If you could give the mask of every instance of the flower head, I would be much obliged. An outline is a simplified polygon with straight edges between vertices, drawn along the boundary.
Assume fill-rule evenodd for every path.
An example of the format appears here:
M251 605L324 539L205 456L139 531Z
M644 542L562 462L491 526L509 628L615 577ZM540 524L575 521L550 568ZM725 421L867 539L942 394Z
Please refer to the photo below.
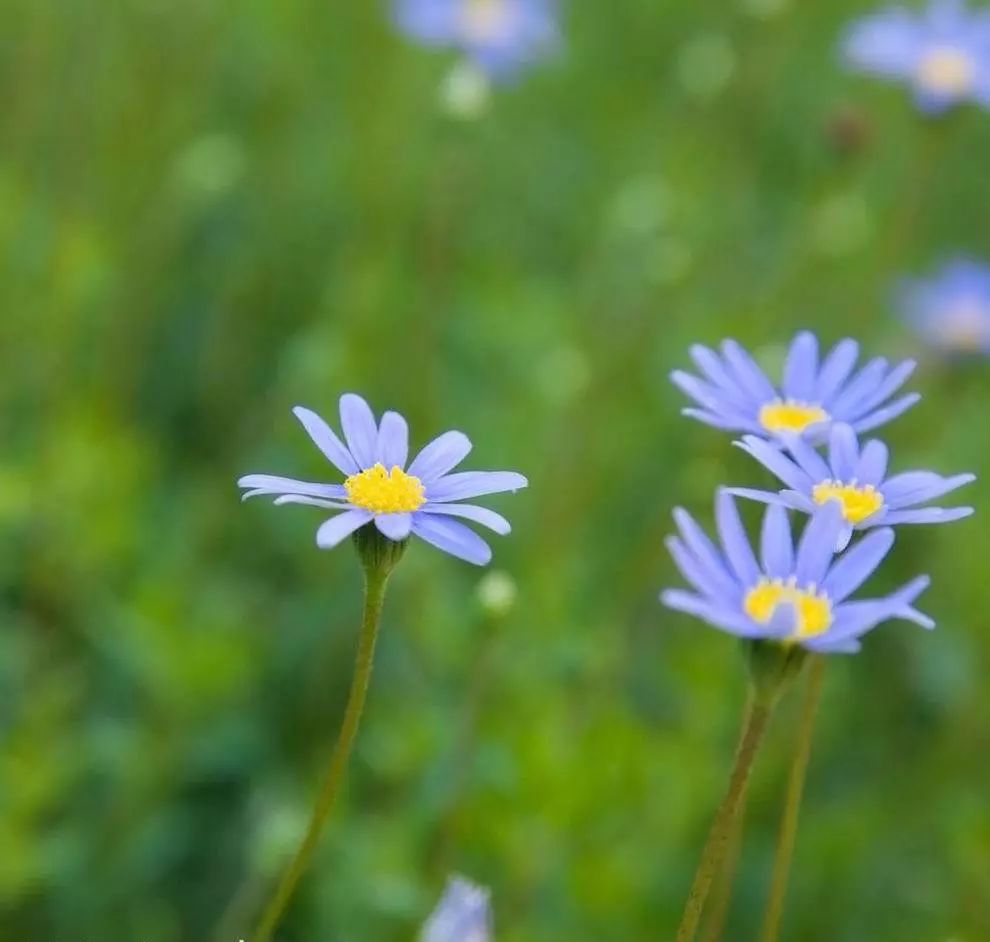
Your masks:
M552 51L559 41L556 0L395 0L395 17L400 29L412 38L426 45L457 48L492 79L510 78L522 68Z
M839 423L832 426L825 458L798 436L786 436L785 452L754 436L745 436L737 445L751 455L786 486L778 492L744 488L729 488L732 494L813 514L823 503L834 502L841 508L844 526L839 536L838 549L845 548L854 530L903 524L941 523L961 519L973 513L973 507L940 508L923 505L975 480L975 476L968 473L945 477L929 471L909 471L887 477L888 448L878 440L867 441L862 448L851 426Z
M325 549L332 548L361 527L371 523L390 541L403 541L412 533L450 554L480 566L491 559L491 548L472 530L452 517L469 520L503 535L511 531L507 520L492 510L460 501L465 499L523 488L529 483L520 473L499 471L450 472L467 456L473 445L462 432L450 431L433 440L408 464L408 428L405 419L396 412L384 412L379 424L364 398L348 393L339 399L343 442L320 416L300 406L293 410L316 446L345 477L343 484L313 483L264 474L250 474L239 479L238 485L246 490L244 497L275 496L275 504L305 504L333 510L336 514L317 530L317 545Z
M832 422L847 422L860 432L871 430L897 417L917 402L920 395L911 393L889 401L915 369L913 360L891 367L885 358L874 358L854 373L859 351L858 343L850 339L841 340L819 363L818 340L811 332L801 332L793 339L786 358L782 386L775 386L740 344L728 339L721 346L721 355L706 347L695 344L690 351L703 379L679 370L671 374L672 381L701 407L683 409L683 413L722 430L747 432L774 440L789 433L803 435L818 441Z
M716 520L722 547L717 548L688 513L680 508L673 513L681 535L668 538L667 545L679 570L695 591L667 590L660 597L668 607L691 614L726 632L747 639L769 639L784 644L798 644L810 650L825 653L852 653L860 649L859 638L886 620L905 619L930 629L935 624L911 605L928 585L928 577L919 577L891 595L878 599L847 601L866 580L890 551L895 536L890 528L877 529L836 559L835 546L844 523L840 507L832 500L818 508L810 518L795 549L786 509L771 504L764 515L759 562L750 546L732 497L723 490L716 498Z
M420 942L490 942L492 935L492 921L489 894L486 890L461 877L452 877L438 905L423 928Z
M937 113L966 100L971 100L990 108L990 11L969 11L962 0L931 0L926 10L918 13L899 7L892 7L857 21L849 28L842 45L844 58L850 68L907 84L912 88L919 107L930 113Z
M900 296L901 306L907 321L928 344L945 354L972 355L990 355L990 267L965 259L957 259L945 265L935 277L923 280L909 280L904 283Z

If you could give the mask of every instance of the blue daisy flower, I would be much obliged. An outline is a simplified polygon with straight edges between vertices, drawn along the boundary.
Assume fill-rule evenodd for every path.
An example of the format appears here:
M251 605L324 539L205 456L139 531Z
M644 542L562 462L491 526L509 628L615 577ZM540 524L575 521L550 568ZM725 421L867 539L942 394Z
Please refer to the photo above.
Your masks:
M965 258L960 258L947 263L932 279L906 279L900 292L900 304L906 320L929 345L946 355L990 355L990 267Z
M778 492L746 488L729 488L731 494L812 514L823 504L834 501L841 507L844 523L837 547L843 549L854 531L881 526L942 523L961 519L974 513L972 507L948 508L921 506L975 480L975 475L967 473L947 477L928 471L909 471L887 477L888 447L878 440L867 441L861 449L856 434L849 425L838 423L831 427L827 456L823 456L798 436L785 436L786 453L755 436L746 436L735 444L751 455L786 486Z
M883 622L897 618L933 629L934 622L911 606L929 584L929 577L919 577L885 598L849 601L849 597L869 578L889 552L895 538L892 528L876 529L836 559L835 548L844 523L840 505L831 501L819 507L808 520L796 549L785 508L770 504L763 520L759 562L751 548L732 496L720 490L714 507L721 548L717 548L687 511L679 508L673 513L681 535L668 538L667 545L678 568L695 591L667 590L660 596L666 606L695 616L724 631L745 639L767 639L823 653L854 653L860 649L859 638Z
M745 350L732 339L722 342L721 355L702 345L691 346L690 353L704 378L678 370L671 374L672 381L701 407L684 409L682 413L721 430L751 433L775 439L783 433L801 434L820 441L832 422L846 422L859 432L869 431L897 417L921 399L915 392L889 401L916 368L912 360L891 367L885 358L874 358L854 373L859 353L858 343L848 338L839 342L820 363L817 337L806 331L796 335L786 357L782 386L776 387Z
M395 19L402 31L415 40L429 46L452 47L460 50L489 77L497 80L511 77L524 67L552 52L559 42L556 0L395 0Z
M461 877L453 877L449 881L443 897L424 927L420 938L422 942L490 942L492 935L492 919L489 892Z
M346 478L343 484L313 483L265 474L251 474L240 478L237 485L246 490L244 497L275 496L275 504L306 504L340 512L319 527L316 539L319 547L329 549L366 524L372 523L389 540L401 541L413 534L454 556L481 566L489 562L492 552L484 540L454 517L480 524L501 535L510 533L510 524L499 513L461 500L527 487L528 481L521 473L476 471L450 473L471 451L471 441L460 431L448 431L432 441L407 465L409 445L407 421L396 412L385 412L379 425L369 405L359 396L347 393L340 398L339 410L344 442L317 413L298 406L293 411L317 447Z
M932 0L924 12L918 13L899 7L892 7L853 23L842 42L843 57L852 69L908 84L913 90L918 106L926 112L937 113L966 100L972 100L984 107L990 107L990 10L970 11L961 0Z

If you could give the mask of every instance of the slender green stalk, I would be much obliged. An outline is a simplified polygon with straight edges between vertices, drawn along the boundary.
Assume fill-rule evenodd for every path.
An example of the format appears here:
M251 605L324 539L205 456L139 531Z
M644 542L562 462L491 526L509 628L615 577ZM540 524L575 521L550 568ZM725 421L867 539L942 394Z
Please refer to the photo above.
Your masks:
M812 657L793 759L791 767L771 881L771 887L761 935L762 942L777 942L798 826L800 808L809 761L816 715L823 684L825 657L818 655Z
M763 739L773 710L775 699L751 695L746 709L742 732L725 796L716 813L690 890L675 942L693 942L713 880L721 869L737 819L744 806L746 790L753 762Z
M266 908L251 942L269 942L283 915L311 859L340 788L358 730L372 671L374 652L389 571L383 567L366 566L364 610L352 683L341 730L334 749L325 781L314 808L306 834L293 859Z
M735 877L742 849L744 824L743 818L741 814L737 819L731 835L725 859L712 891L708 918L704 927L701 938L706 942L718 942L722 938L731 904Z

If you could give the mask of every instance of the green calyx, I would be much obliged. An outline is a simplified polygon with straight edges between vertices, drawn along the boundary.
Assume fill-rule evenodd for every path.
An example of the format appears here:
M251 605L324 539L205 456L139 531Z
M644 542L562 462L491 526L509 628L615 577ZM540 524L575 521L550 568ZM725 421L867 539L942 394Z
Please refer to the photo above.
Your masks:
M400 541L393 541L381 534L372 521L358 529L353 535L353 541L366 573L384 577L388 576L402 557L408 544L408 539Z
M788 686L800 673L809 654L802 646L759 639L744 642L744 650L757 701L767 706L773 706Z

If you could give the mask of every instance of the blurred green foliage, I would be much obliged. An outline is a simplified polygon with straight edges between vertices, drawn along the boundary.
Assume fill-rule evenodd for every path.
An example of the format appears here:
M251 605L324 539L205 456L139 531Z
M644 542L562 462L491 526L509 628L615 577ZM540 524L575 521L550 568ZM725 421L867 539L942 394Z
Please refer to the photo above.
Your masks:
M412 47L390 28L385 2L5 0L0 41L0 357L0 938L28 942L229 942L242 937L304 821L341 718L360 604L359 566L349 550L316 551L317 510L239 505L234 479L247 470L324 477L328 470L288 412L302 402L333 418L337 395L351 389L409 416L415 443L456 426L476 441L469 467L523 469L532 488L492 502L513 517L515 534L497 543L495 567L518 588L510 612L485 611L485 574L417 543L393 579L370 704L345 798L281 936L286 941L411 939L453 869L493 887L500 942L670 938L727 768L745 689L734 641L657 605L656 591L677 581L661 544L675 502L708 520L715 485L761 478L723 435L679 417L680 398L665 378L693 342L738 336L772 367L796 328L813 327L829 343L850 332L872 353L909 354L915 346L889 308L891 280L959 250L990 254L985 189L990 117L970 108L933 123L915 113L903 92L842 74L835 49L839 29L866 4L758 0L568 4L564 54L496 94L486 115L464 122L445 115L437 94L453 58ZM878 580L890 585L927 570L935 581L922 606L941 623L934 636L900 624L871 635L862 655L829 665L784 935L811 942L976 942L990 937L990 700L986 562L990 537L980 517L951 527L905 532ZM915 382L925 400L888 430L898 466L980 473L967 498L987 506L987 366L927 363ZM728 939L753 939L764 900L798 700L786 700L755 777Z

